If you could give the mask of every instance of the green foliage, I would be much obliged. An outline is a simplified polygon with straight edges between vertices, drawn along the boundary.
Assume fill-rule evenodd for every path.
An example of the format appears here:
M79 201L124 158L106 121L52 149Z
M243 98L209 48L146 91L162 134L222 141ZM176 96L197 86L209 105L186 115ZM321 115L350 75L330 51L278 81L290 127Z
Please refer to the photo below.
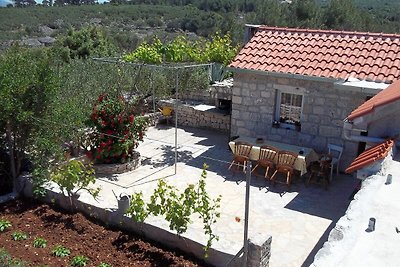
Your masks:
M143 222L150 214L154 216L164 216L169 223L170 230L175 230L180 235L187 231L188 225L191 221L192 214L197 214L202 221L204 232L208 237L208 241L204 248L206 253L211 246L214 240L218 240L218 236L213 233L212 229L212 225L216 223L218 218L220 217L220 213L217 211L220 207L221 196L215 199L210 198L206 190L206 183L205 181L207 174L206 170L208 166L204 165L202 175L197 185L190 184L181 194L176 187L169 185L163 180L159 180L158 185L151 196L149 204L144 202L142 193L140 192L133 195L130 208L127 210L127 214L131 216L134 221Z
M89 262L89 258L85 256L81 255L80 255L73 257L73 258L70 263L71 266L77 267L81 267L86 266Z
M156 40L155 45L151 45L144 42L131 54L124 56L124 60L129 62L138 61L148 63L161 63L162 61L162 56L160 52L157 48L157 42Z
M132 195L131 202L131 204L128 210L127 209L127 214L130 214L132 218L133 219L138 222L144 222L147 217L148 217L149 213L146 209L146 205L143 199L143 194L144 193L140 192Z
M0 221L0 232L3 232L7 230L7 229L12 227L11 221L10 223L8 220L2 219Z
M64 195L71 197L72 196L81 190L85 190L86 191L96 199L101 189L97 188L94 189L89 187L90 184L94 184L96 180L94 173L94 170L91 165L85 165L81 162L77 160L71 160L57 167L51 174L51 180L57 184L60 188Z
M33 246L36 248L46 248L47 244L47 240L43 239L45 238L38 237L34 239Z
M9 267L22 267L27 265L26 262L16 258L13 258L4 248L0 248L0 266Z
M52 254L57 257L66 257L70 255L70 250L61 245L59 245L55 246L52 250Z
M199 63L215 62L222 63L226 65L232 60L238 51L238 47L233 46L229 35L222 36L217 33L211 39L211 40L204 43L198 42L191 42L183 36L176 37L172 42L166 43L162 43L159 39L155 39L153 43L149 44L145 42L140 45L136 50L129 54L124 55L122 59L128 62L134 62L153 63L158 64L164 62L201 62Z
M107 263L103 263L103 262L99 264L98 267L112 267L112 265Z
M101 28L91 26L78 30L70 29L65 37L60 40L59 44L55 48L64 60L68 62L72 59L78 58L82 59L86 59L90 57L98 56L99 57L110 56L114 54L116 49L113 44L109 39L106 34Z
M16 47L12 47L5 53L0 55L0 138L6 137L7 146L9 154L13 153L14 157L14 166L11 164L11 173L14 178L19 175L21 163L27 152L34 153L35 149L33 146L32 137L38 131L41 126L41 120L45 115L51 102L52 97L57 89L57 84L51 64L51 60L44 50L36 49L29 50Z
M238 52L239 48L233 45L231 40L230 35L221 36L218 33L213 36L211 40L205 43L205 47L203 51L203 61L208 62L214 62L221 63L227 66L233 59Z
M324 13L324 19L323 23L328 29L351 30L369 30L369 25L368 20L373 19L368 17L370 15L356 8L352 0L331 0L329 4Z
M145 117L139 116L135 116L135 106L131 107L122 95L117 97L102 93L93 107L93 111L90 117L90 126L94 127L96 131L91 140L91 150L87 152L88 157L94 159L96 163L124 163L131 160L133 155L134 150L138 145L139 141L143 140L144 133L148 125L148 121Z
M20 231L16 231L11 234L13 239L13 240L18 241L26 240L28 237L29 236L25 233Z

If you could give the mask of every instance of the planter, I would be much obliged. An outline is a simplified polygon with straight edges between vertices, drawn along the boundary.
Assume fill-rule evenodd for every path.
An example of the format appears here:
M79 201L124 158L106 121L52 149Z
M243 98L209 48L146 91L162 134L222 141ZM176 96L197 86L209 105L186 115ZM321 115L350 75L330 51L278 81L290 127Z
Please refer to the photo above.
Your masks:
M93 167L95 171L96 174L106 175L119 174L127 172L134 170L140 166L140 153L135 151L133 154L133 157L131 161L125 163L107 164L94 164Z

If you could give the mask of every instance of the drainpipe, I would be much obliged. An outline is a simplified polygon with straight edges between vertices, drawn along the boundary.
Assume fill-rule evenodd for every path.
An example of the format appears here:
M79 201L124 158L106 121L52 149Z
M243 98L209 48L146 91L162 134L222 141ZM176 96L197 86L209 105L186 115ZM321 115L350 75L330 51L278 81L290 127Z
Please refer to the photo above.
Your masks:
M363 132L363 130L357 129L353 129L353 123L348 121L347 118L345 121L344 119L343 134L345 139L347 140L360 142L373 143L381 143L385 141L385 139L383 138L366 136L354 135L351 134L351 131L355 130L356 131Z

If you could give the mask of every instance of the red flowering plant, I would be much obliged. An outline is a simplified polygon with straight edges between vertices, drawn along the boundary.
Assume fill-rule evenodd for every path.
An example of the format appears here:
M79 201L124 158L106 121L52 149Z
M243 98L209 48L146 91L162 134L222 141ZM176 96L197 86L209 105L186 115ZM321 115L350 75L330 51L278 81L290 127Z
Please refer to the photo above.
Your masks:
M89 158L93 159L95 163L124 163L128 161L132 158L134 150L143 139L144 132L146 129L148 120L142 116L136 116L134 108L131 108L122 96L117 97L104 93L99 96L99 97L94 105L89 124L95 128L95 133L92 135L90 148L87 148L86 154Z

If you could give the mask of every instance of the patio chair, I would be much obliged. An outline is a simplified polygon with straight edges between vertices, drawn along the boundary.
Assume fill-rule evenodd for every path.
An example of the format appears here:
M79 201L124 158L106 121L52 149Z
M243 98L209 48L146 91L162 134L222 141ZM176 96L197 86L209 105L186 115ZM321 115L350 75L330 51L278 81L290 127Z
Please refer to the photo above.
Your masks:
M292 178L294 171L294 166L295 162L297 159L298 155L292 152L288 151L279 151L277 155L278 158L276 166L276 169L271 178L271 180L274 186L276 182L285 184L290 188ZM286 180L285 182L281 182L276 180L277 176L275 175L278 173L285 173L286 175Z
M246 165L249 160L249 156L252 149L252 145L246 142L242 142L238 141L239 142L235 142L234 151L233 150L234 155L233 159L228 169L232 169L231 168L234 164L237 170L239 170L239 166L243 168L243 172L246 172Z
M337 176L339 172L339 168L340 160L342 155L343 149L343 147L336 145L332 144L328 144L328 155L329 153L332 157L332 160L330 166L330 181L332 181L333 174L333 170L335 167L336 165L336 174Z
M172 108L167 106L162 106L164 107L157 109L161 112L161 116L159 117L159 121L165 121L167 126L172 119L173 110Z
M253 168L252 172L256 175L258 175L256 171L258 167L263 167L266 169L265 172L264 177L268 179L269 180L268 174L269 170L274 168L275 165L274 160L279 151L277 148L270 146L265 145L260 147L260 151L259 158L258 158L256 166Z

